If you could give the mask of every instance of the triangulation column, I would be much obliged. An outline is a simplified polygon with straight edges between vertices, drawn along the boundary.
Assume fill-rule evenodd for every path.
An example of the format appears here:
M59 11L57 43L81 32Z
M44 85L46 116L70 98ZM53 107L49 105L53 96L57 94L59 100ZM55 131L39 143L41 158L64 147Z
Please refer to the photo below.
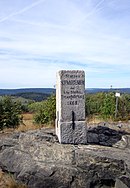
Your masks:
M60 143L84 144L88 143L87 142L86 124L85 121L85 75L84 71L80 70L62 70L57 73L56 94L56 133L58 137Z

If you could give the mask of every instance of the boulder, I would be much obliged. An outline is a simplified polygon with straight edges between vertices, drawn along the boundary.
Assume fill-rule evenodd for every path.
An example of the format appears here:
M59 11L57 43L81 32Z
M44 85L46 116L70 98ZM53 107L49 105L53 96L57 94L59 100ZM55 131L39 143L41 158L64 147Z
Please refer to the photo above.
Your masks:
M39 130L30 131L23 133L13 133L10 137L0 138L0 166L2 170L14 175L15 179L20 182L24 183L30 188L97 188L114 187L118 185L120 181L128 187L127 183L120 177L126 176L128 181L130 177L130 155L129 144L125 147L110 147L101 145L100 136L102 134L106 136L110 136L107 131L106 135L100 130L99 132L95 130L94 132L90 131L88 134L91 132L89 140L91 141L91 135L95 141L95 143L100 145L90 144L86 145L60 144L55 134L53 129L43 129ZM128 144L130 138L127 138Z

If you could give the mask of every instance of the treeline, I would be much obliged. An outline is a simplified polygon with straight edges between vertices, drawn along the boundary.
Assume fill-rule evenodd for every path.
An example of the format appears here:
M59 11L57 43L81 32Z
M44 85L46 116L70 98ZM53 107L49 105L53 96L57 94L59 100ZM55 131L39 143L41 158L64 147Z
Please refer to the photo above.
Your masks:
M31 100L38 102L43 101L41 100L46 100L50 95L51 94L43 93L29 92L26 92L22 93L18 93L14 95L11 96L17 97L21 97L26 99Z
M55 89L53 88L25 88L21 89L0 89L0 95L14 95L20 93L37 93L50 94L55 93Z
M0 100L0 129L2 129L6 127L13 127L13 128L17 127L22 119L21 113L26 112L30 112L34 114L34 119L36 123L43 124L54 124L56 116L56 99L55 94L51 95L47 99L40 102L36 102L32 101L25 104L20 103L22 102L12 100L12 98L8 96ZM110 92L108 93L100 92L102 93L91 94L87 94L85 100L85 105L86 117L97 116L105 120L109 120L110 119L114 121L125 120L125 121L130 120L130 94L123 94L117 99L114 92Z

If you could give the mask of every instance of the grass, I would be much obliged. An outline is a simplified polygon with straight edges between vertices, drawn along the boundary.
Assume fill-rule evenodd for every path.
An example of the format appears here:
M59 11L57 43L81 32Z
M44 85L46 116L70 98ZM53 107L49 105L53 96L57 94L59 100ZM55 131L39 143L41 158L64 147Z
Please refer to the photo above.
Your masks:
M31 113L24 113L23 115L22 113L23 119L23 121L16 130L19 131L24 132L29 130L33 130L41 128L42 126L35 123L34 124L33 118L33 114Z
M39 125L41 124L36 124L33 119L33 115L35 114L29 113L24 113L23 115L22 113L23 119L23 121L16 130L17 131L24 132L30 130L34 130L39 129L43 127L50 128L54 128L54 125L50 124L45 124Z
M27 188L27 186L16 182L13 177L12 175L5 173L1 170L0 171L0 188Z
M33 119L33 115L35 114L29 113L24 113L23 115L22 113L23 119L23 120L21 124L16 128L15 129L13 128L6 128L1 131L0 132L0 137L4 137L9 135L13 133L14 132L25 132L31 130L41 129L42 127L49 128L54 128L54 125L50 124L45 124L39 125L41 124L36 124Z
M101 116L99 115L92 115L86 118L86 122L92 124L97 124L103 122L114 123L113 119L109 118L105 120L106 119L101 118ZM116 122L116 121L115 120L115 122ZM117 120L117 122L118 122L118 121Z
M87 123L90 123L97 124L101 122L104 122L104 120L98 116L94 115L91 116L86 119Z

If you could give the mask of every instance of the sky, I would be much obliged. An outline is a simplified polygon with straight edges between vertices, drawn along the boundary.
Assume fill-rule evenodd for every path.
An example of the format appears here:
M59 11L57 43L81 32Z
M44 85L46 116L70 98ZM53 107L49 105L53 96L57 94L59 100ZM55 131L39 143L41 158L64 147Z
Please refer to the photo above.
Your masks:
M56 82L56 72L60 70L85 70L85 88L111 88L109 87L117 88L130 87L130 0L25 0L0 0L0 89L27 88L39 88L54 87Z

